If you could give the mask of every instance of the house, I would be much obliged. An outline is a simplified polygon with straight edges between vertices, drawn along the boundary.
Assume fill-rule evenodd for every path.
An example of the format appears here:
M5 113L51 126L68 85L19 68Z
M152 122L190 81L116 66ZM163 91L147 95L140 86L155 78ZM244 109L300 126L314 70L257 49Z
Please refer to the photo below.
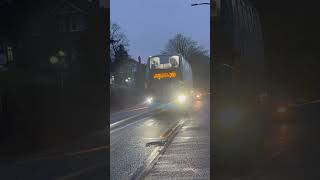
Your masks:
M45 117L35 113L42 112L38 109L47 110L55 103L56 107L64 105L54 101L50 102L44 100L49 93L51 97L57 97L61 95L70 96L70 104L75 102L71 97L76 96L78 101L90 98L101 99L105 94L104 89L107 53L107 45L106 38L101 38L107 35L107 9L100 6L99 0L58 0L54 1L32 0L26 1L14 0L0 1L0 86L0 118L1 120L5 113L12 124L19 124L36 122L32 117L36 116L43 121L39 122L49 121L51 117ZM58 86L57 79L57 68L50 61L52 56L63 57L67 65L63 67L65 88L64 93L57 91ZM20 118L17 112L25 113L26 118L30 118L30 122ZM93 101L104 106L105 101ZM91 116L98 114L91 109ZM7 128L10 124L3 124L2 128ZM29 106L31 101L34 106ZM61 119L55 119L58 121L64 121ZM82 108L88 108L83 105Z
M49 58L61 50L65 52L67 60L71 64L80 57L88 56L96 54L95 50L90 50L97 44L101 45L104 42L94 42L103 36L105 24L107 23L104 16L107 14L107 9L100 6L99 0L75 0L43 1L39 0L25 1L12 0L10 1L3 1L0 4L1 27L0 32L0 53L3 53L5 49L8 57L9 54L10 61L13 57L19 67L46 68L50 67ZM0 61L4 61L3 57Z
M138 66L141 64L135 60L131 58L126 59L128 60L124 60L119 63L113 72L110 73L110 81L117 84L122 85L134 86L136 79L136 75L138 68Z
M132 75L137 71L137 67L139 63L136 60L129 58L126 62L122 64L118 70L118 72L123 73L130 75Z
M12 44L9 39L8 39L5 37L0 37L0 71L4 71L8 69L14 62L13 51Z
M11 22L14 20L14 16L13 11L12 2L8 0L9 1L1 1L0 6L0 20L1 24L0 33L0 72L8 69L14 62L13 46L14 40L12 30L13 26Z

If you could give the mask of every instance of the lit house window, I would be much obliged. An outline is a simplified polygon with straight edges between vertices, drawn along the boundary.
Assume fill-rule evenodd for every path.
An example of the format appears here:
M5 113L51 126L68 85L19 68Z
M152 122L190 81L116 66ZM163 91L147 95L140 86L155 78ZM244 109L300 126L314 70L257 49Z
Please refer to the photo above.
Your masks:
M86 24L85 19L83 15L71 15L70 18L70 22L69 26L70 24L69 30L70 28L70 32L78 31L82 31L86 29Z

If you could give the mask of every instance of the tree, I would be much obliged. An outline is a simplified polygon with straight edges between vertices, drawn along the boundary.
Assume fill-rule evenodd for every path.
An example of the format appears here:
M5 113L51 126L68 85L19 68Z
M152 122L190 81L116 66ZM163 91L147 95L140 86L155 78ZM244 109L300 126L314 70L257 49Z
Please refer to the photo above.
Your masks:
M125 34L121 31L121 27L116 23L112 23L110 27L110 49L111 61L115 60L115 57L118 52L119 51L124 50L119 48L122 48L127 49L129 46L129 42Z
M111 62L111 67L110 71L112 72L116 72L115 77L115 83L121 83L124 79L125 77L117 72L121 71L121 67L124 67L129 58L130 58L127 51L123 45L121 44L120 44L117 51L116 52L114 56L114 60L115 61Z
M122 31L120 26L116 23L112 23L110 27L110 61L111 59L110 66L110 71L113 72L117 71L125 61L126 60L129 58L128 51L129 42L126 36Z
M120 64L122 63L129 58L128 52L127 51L124 46L125 45L120 44L118 48L117 49L117 50L114 55L114 61L116 64Z
M141 59L139 55L138 62L136 76L136 87L139 88L144 88L145 76L146 69L146 65L145 65L141 63Z
M182 54L187 60L190 56L199 55L206 55L209 53L203 47L199 46L197 42L193 40L189 37L187 37L181 34L177 34L174 38L169 40L165 47L165 49L161 52L164 54L175 54L177 53Z
M117 51L114 56L112 64L115 65L112 67L116 68L113 70L117 70L118 68L126 63L130 57L127 51L123 45L121 44L120 44Z
M203 48L204 47L199 46L197 42L188 37L185 36L181 34L177 34L174 38L169 40L165 47L165 49L161 52L164 54L174 54L178 53L183 55L189 62L191 66L193 73L193 77L194 85L195 87L204 88L209 88L210 82L209 84L210 76L210 58L208 54L208 51Z

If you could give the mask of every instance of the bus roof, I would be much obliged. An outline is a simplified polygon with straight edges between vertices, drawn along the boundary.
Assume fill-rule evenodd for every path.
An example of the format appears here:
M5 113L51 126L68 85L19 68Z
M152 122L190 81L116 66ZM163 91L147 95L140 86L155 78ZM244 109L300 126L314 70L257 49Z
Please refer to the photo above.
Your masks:
M180 54L158 54L160 55L155 55L149 56L149 58L153 57L164 56L183 56Z

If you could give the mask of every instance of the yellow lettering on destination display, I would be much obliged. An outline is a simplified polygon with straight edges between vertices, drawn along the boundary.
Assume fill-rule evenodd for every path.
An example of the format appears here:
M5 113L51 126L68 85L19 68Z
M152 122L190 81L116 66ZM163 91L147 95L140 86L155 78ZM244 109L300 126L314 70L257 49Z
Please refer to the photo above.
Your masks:
M155 79L159 79L159 80L163 78L176 78L176 72L168 72L164 73L157 73L153 75L154 80Z

